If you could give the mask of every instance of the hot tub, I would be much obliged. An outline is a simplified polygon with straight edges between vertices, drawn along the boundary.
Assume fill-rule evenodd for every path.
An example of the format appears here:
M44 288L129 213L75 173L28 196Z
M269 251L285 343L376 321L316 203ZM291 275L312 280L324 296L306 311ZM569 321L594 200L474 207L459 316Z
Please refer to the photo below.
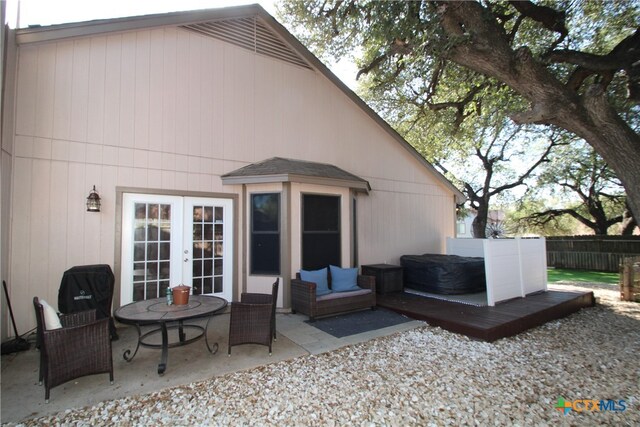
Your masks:
M482 292L486 290L484 259L477 257L463 257L455 255L425 254L421 255L404 255L400 258L404 271L404 285L409 288L432 293L453 295Z

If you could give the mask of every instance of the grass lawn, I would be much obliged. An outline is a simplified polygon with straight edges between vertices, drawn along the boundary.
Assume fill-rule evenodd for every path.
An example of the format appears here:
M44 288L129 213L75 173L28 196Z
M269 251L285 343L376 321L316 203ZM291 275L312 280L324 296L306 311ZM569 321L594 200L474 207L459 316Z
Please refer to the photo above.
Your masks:
M617 285L619 281L619 273L613 273L582 270L573 270L549 268L548 271L548 283L552 283L560 281L587 282L596 282Z

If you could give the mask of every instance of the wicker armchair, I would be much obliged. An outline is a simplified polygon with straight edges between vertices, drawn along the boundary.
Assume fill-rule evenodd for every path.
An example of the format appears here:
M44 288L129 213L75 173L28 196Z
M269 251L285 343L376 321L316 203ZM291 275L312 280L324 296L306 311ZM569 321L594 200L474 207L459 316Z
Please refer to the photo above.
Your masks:
M43 307L36 296L33 300L37 323L37 341L40 348L40 369L39 378L40 384L44 379L45 393L45 402L48 403L51 388L82 376L104 373L108 373L111 385L113 383L113 373L112 350L109 329L109 318L96 320L96 311L92 310L60 316L60 320L63 327L58 329L47 330L45 325Z
M269 347L269 355L272 355L272 340L276 339L275 311L278 292L279 278L272 285L272 294L248 293L241 294L241 301L232 303L231 308L229 334L228 355L231 356L231 347L236 345L247 344L257 344L264 345Z

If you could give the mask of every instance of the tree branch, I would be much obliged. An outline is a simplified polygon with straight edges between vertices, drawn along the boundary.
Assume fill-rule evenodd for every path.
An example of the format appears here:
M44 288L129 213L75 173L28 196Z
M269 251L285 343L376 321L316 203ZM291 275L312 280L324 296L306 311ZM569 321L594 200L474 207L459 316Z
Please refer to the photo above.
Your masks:
M574 218L589 228L595 230L597 226L595 222L591 221L583 216L573 209L552 209L541 212L534 213L523 219L537 225L543 225L548 223L552 220L564 215L568 215Z
M510 114L509 116L515 123L520 124L545 124L555 117L555 112L551 109L549 105L540 103L534 103L529 111L519 112Z
M625 70L627 76L628 98L636 101L640 99L640 28L631 35L625 38L606 55L599 55L567 49L552 51L542 58L548 63L564 63L578 65L567 82L567 87L575 91L579 88L587 77L593 74L598 74L602 76L602 85L607 87L616 71Z
M519 12L523 15L541 24L546 28L551 31L559 33L560 37L553 44L551 49L560 44L565 39L568 34L568 31L565 24L566 15L564 11L558 11L546 6L540 6L528 1L522 1L509 1L510 4Z
M536 168L542 163L548 161L549 154L554 147L561 145L565 145L568 143L561 142L551 139L551 142L537 160L514 182L497 187L488 193L491 196L498 194L503 191L519 186L523 184L525 179L527 179Z
M426 101L427 107L432 111L438 111L451 108L456 109L456 117L453 128L458 129L460 125L466 116L465 111L466 106L473 101L476 95L482 90L488 86L488 82L483 82L483 83L470 89L468 93L461 100L438 103L431 103L430 101Z

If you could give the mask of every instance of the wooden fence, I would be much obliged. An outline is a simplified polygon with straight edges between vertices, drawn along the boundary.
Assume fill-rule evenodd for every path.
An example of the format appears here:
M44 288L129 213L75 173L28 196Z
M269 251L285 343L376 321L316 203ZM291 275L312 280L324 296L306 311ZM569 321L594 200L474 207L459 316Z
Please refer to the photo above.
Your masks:
M620 281L621 301L631 301L640 302L640 257L632 257L624 259L620 266Z
M592 270L596 271L617 272L622 261L625 257L640 256L640 236L564 236L562 237L548 237L546 242L547 252L547 265L559 268Z

